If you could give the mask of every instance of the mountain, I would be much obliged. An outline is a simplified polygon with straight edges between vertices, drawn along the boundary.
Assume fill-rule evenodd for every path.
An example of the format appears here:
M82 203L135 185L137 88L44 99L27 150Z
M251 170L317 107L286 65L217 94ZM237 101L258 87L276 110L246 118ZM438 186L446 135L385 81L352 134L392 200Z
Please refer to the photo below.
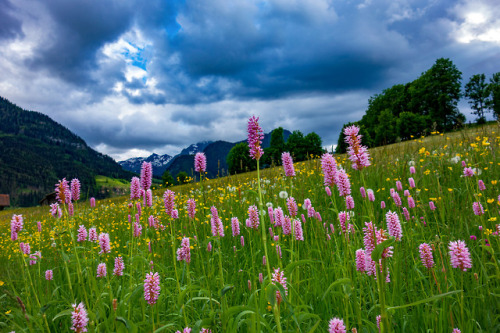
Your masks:
M95 176L100 175L115 178L130 179L132 174L124 170L111 157L102 154L89 147L84 140L73 133L63 126L42 113L24 110L4 98L0 97L0 193L10 194L12 206L29 206L36 205L47 194L54 191L54 187L57 181L65 177L67 179L78 178L82 184L82 199L88 196L103 197L96 184Z
M191 144L189 147L185 148L181 151L180 155L194 155L199 152L203 152L206 147L213 142L211 141L204 141L195 144Z
M159 155L154 153L147 158L137 157L128 159L124 161L117 162L122 166L123 169L136 173L140 173L141 167L143 162L148 162L152 163L153 171L153 175L160 177L164 172L167 168L168 164L172 161L173 157L167 154Z

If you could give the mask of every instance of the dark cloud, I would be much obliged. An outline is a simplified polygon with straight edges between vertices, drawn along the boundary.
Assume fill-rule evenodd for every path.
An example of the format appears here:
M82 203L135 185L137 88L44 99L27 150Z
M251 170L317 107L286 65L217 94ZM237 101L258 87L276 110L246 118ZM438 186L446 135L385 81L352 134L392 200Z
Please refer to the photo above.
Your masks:
M0 40L5 39L10 39L23 36L22 28L22 24L20 20L13 15L14 10L13 6L9 0L0 0Z

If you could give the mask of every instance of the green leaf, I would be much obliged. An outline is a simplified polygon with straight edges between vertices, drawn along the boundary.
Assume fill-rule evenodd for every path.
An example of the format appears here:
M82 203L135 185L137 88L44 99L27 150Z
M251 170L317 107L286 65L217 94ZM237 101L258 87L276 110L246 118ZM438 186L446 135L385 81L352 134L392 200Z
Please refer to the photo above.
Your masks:
M425 303L437 300L441 298L462 292L464 291L462 290L456 290L454 291L453 291L437 295L424 299L411 303L399 306L392 307L388 307L387 310L390 311L404 308L417 305L423 303Z
M225 293L232 289L234 289L234 285L226 285L221 291L221 299L225 294Z
M116 319L115 320L124 324L128 332L137 332L137 328L134 324L129 322L126 318L122 317L116 317Z
M322 298L322 300L323 302L325 298L330 291L330 290L336 286L341 285L351 284L353 282L348 278L343 278L339 279L330 284L330 285L325 292Z
M321 321L321 319L319 319L314 326L310 329L308 333L312 333L316 330L319 325Z
M64 316L70 316L73 311L73 309L67 309L69 310L65 310L61 312L54 316L54 318L52 320L53 322L57 319Z
M285 275L289 277L293 270L294 269L298 266L309 263L319 263L319 261L317 261L304 259L302 260L296 261L291 263L286 266L285 271Z
M373 251L371 255L372 260L376 262L378 262L381 258L383 251L390 246L395 242L395 238L394 237L390 237L390 238L377 245Z
M157 333L163 331L168 328L171 327L175 326L175 324L174 323L171 323L167 324L161 327L154 331L154 333Z

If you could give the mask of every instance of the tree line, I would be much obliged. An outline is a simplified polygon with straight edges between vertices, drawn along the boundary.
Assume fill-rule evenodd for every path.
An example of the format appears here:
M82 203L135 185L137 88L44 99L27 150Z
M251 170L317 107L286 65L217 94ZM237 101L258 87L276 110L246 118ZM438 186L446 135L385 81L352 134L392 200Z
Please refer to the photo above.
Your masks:
M478 123L484 123L486 119L486 112L492 112L495 118L500 119L500 72L493 74L488 83L484 74L473 75L465 86L465 92L461 90L462 74L450 59L441 58L436 60L435 64L414 81L404 84L397 84L371 97L368 102L368 109L360 121L345 124L339 136L336 153L345 153L347 145L344 141L343 131L345 127L355 124L360 127L360 132L363 136L363 143L369 147L373 147L393 143L400 140L406 140L433 131L448 131L462 126L466 120L465 116L459 111L457 106L462 95L467 98Z

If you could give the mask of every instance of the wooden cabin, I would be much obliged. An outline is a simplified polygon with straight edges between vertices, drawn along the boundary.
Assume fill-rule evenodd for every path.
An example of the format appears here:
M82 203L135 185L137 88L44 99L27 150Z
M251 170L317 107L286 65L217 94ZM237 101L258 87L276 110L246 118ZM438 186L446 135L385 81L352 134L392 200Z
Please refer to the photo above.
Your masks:
M7 194L0 194L0 211L4 209L6 207L10 206L10 196Z

